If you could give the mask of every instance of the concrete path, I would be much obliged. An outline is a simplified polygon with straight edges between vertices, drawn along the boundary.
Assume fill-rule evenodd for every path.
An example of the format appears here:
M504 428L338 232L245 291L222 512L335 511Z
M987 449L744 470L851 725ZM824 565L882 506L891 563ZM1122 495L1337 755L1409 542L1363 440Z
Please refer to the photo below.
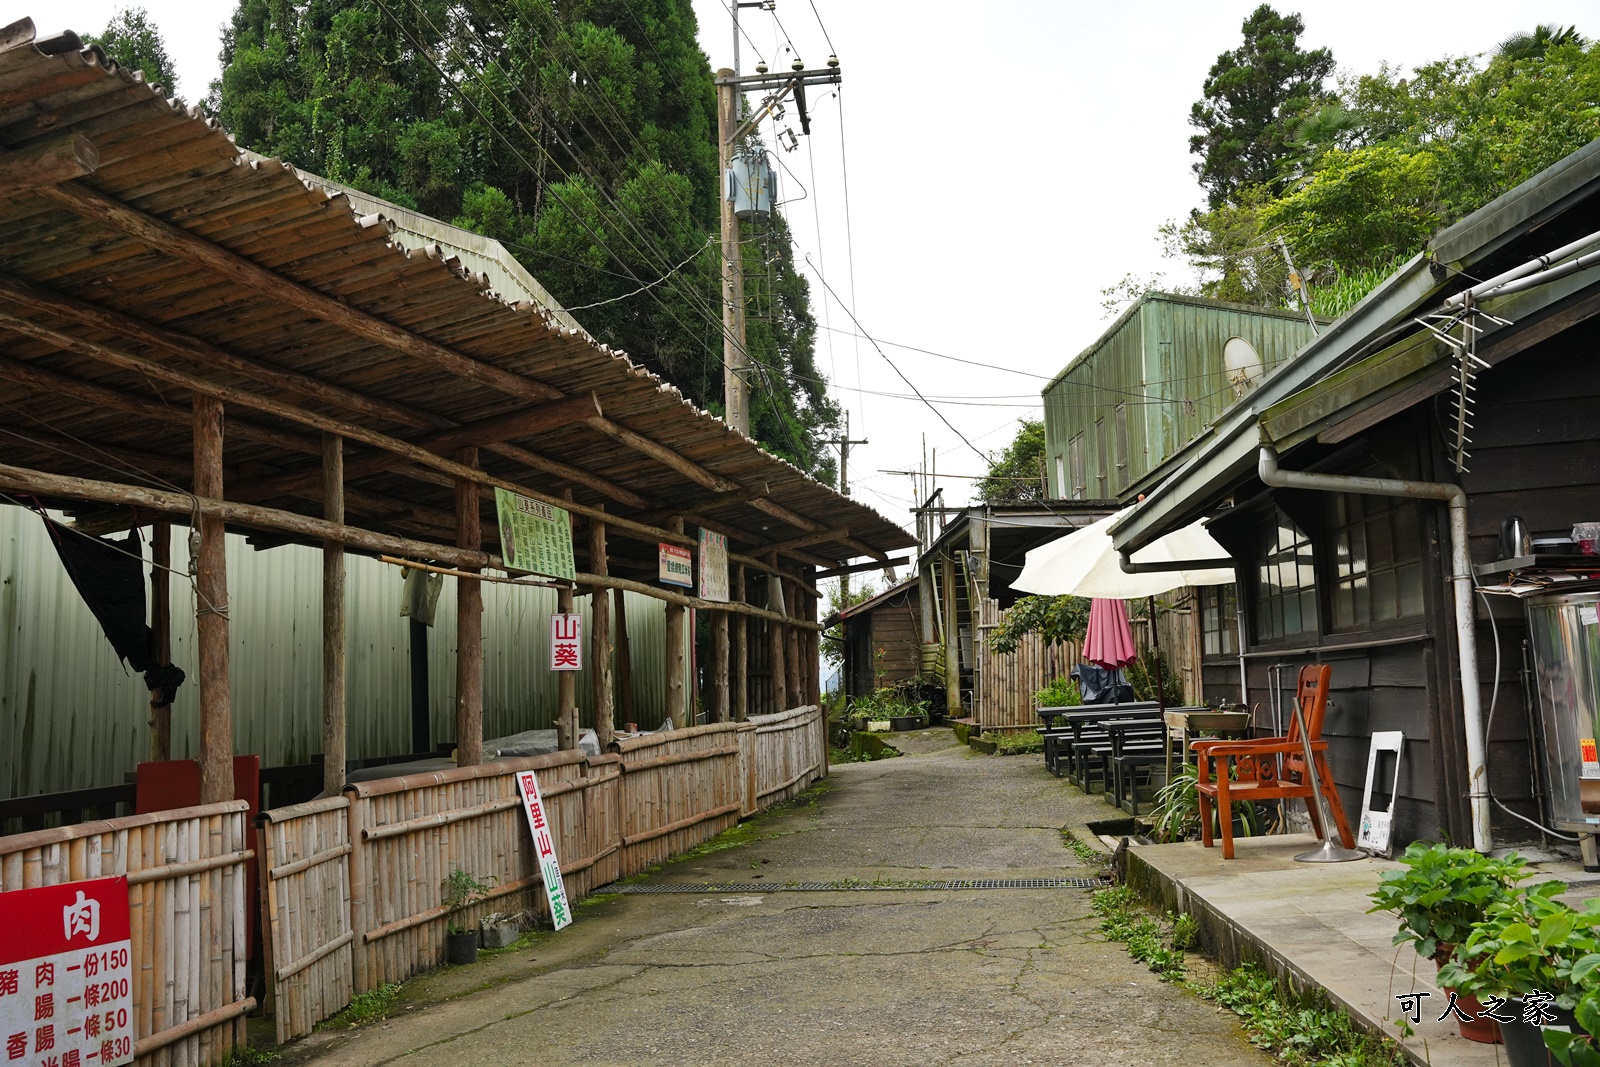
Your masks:
M962 891L876 890L611 896L583 906L571 928L539 937L532 948L413 981L390 1019L360 1029L312 1036L290 1054L317 1067L558 1067L565 1064L692 1065L707 1064L938 1065L1062 1064L1266 1067L1270 1060L1247 1044L1232 1016L1156 978L1099 935L1084 888ZM650 882L855 882L1093 877L1064 846L1059 829L1109 814L1105 805L1044 774L1039 757L974 756L942 729L895 737L908 756L843 767L799 803L746 824L726 847L686 859L651 877Z

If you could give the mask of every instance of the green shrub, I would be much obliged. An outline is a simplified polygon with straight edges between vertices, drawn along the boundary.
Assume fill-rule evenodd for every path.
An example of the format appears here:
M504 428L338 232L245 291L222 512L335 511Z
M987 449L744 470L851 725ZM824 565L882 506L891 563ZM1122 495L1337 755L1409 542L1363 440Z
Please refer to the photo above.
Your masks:
M1061 676L1053 679L1049 686L1034 693L1034 700L1037 707L1074 707L1082 705L1082 698L1076 681L1069 676Z

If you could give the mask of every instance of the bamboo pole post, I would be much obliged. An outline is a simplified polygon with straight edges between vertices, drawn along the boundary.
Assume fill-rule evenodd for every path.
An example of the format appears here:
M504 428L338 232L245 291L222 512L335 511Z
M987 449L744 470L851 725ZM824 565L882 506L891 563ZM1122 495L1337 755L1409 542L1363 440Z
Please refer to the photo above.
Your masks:
M600 751L605 752L614 735L614 707L611 647L610 602L607 589L591 585L591 616L590 675L594 726ZM589 542L590 572L600 576L609 576L605 523L591 521Z
M628 632L625 590L619 588L612 590L616 630L616 667L615 690L620 718L623 723L636 723L634 696L632 683L631 650Z
M326 538L323 543L323 796L336 796L343 789L346 764L346 679L345 672L346 642L344 546L337 541ZM342 438L332 434L323 434L323 517L333 523L344 524L344 463Z
M558 735L558 747L562 750L572 750L578 748L578 718L576 704L576 672L564 670L556 672L557 692L556 724ZM564 616L574 613L574 590L571 584L564 584L557 590L557 611ZM570 503L572 495L571 489L563 491L564 498ZM572 518L569 511L568 516L570 539Z
M807 658L809 685L805 702L820 707L822 703L821 685L820 630L809 630L807 634ZM809 622L815 624L819 622L819 599L807 593L804 600L805 608L805 619ZM808 568L813 572L803 576L815 584L814 568Z
M804 641L801 637L799 627L785 626L786 648L785 671L786 687L790 706L804 704L808 687L805 682L806 672L803 660ZM785 614L792 618L801 618L799 603L802 593L797 589L784 583L786 602L784 606Z
M673 727L693 725L686 719L686 663L685 650L686 608L669 601L666 606L665 655L666 716ZM674 516L669 523L670 532L682 535L683 520Z
M152 529L151 607L150 612L151 644L150 650L153 667L164 667L171 663L171 608L170 597L171 521L161 519L154 522ZM150 689L150 760L165 761L171 759L171 692L165 684Z
M730 682L729 678L730 660L730 617L733 612L721 611L715 613L712 620L713 654L711 672L711 708L713 722L726 722L730 720Z
M225 523L220 517L202 514L199 520L200 543L196 561L197 622L200 700L200 750L201 804L211 804L233 799L233 739L229 674L229 607L226 562ZM196 496L221 499L223 495L223 405L217 398L198 394L193 397L193 490Z
M740 613L731 619L732 628L731 641L732 674L730 685L732 698L731 711L734 722L745 722L748 716L748 618ZM730 598L736 602L744 602L746 595L746 573L744 565L737 565L734 572Z
M951 718L961 718L959 636L953 562L948 558L939 560L939 566L943 607L943 633L945 648L945 671L946 705L947 715Z
M768 711L775 713L785 710L788 704L786 660L785 656L787 627L774 620L769 620L768 629L772 706ZM782 580L774 575L768 575L768 609L782 615L785 611ZM767 560L772 566L777 567L776 555Z
M457 657L456 726L457 762L460 767L482 763L482 708L483 686L482 611L482 586L478 580L457 577ZM478 482L460 479L456 486L457 547L480 552L482 537ZM478 461L477 448L459 449L455 457L459 464L475 468Z

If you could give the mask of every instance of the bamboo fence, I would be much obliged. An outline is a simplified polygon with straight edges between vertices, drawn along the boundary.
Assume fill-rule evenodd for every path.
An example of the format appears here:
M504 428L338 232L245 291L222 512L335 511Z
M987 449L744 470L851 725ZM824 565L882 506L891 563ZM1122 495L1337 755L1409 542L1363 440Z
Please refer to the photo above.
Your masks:
M196 1067L217 1064L244 1041L244 1016L256 1003L244 994L248 930L245 886L252 852L246 845L246 802L228 802L55 828L0 838L0 892L125 874L129 884L136 1062L142 1067Z
M258 830L266 1000L279 1043L308 1033L359 994L442 964L448 925L473 926L490 911L549 914L515 783L518 771L537 772L570 900L672 857L734 825L738 819L796 795L826 773L823 713L813 705L735 723L715 724L618 741L615 752L593 757L570 751L354 784L341 795L261 813ZM211 1067L243 1040L243 1016L256 1002L244 996L247 863L245 804L239 801L0 838L0 890L127 874L132 910L137 1051L142 1067ZM458 868L490 887L483 900L453 910L444 904L444 882Z
M825 774L825 743L823 716L818 706L808 706L770 715L752 716L749 720L750 730L742 736L748 739L745 809L748 814L799 794Z
M749 730L747 724L719 723L626 739L613 743L621 757L622 869L629 873L640 871L689 849L736 824L744 808L745 779L740 776L740 734Z
M266 1011L274 1019L279 1043L311 1032L316 1023L338 1012L352 997L352 931L350 923L349 837L348 799L343 795L263 812L258 838L263 853L260 863Z

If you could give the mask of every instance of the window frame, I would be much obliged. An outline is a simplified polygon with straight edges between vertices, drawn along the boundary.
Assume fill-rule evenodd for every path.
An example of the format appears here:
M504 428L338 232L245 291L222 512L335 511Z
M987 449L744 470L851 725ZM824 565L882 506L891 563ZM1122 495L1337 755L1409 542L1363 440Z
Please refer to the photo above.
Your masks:
M1257 530L1271 530L1272 544L1269 548L1259 533L1252 543L1248 573L1251 645L1267 646L1282 645L1311 636L1319 640L1322 635L1323 582L1320 573L1316 539L1275 502L1272 509L1260 517L1268 523ZM1296 629L1288 629L1287 620L1291 603L1300 621ZM1282 582L1289 572L1284 568L1291 568L1295 583L1291 592ZM1276 573L1276 584L1263 584L1263 572ZM1285 531L1293 535L1288 546L1282 541Z
M1428 618L1427 593L1428 557L1422 508L1413 500L1364 494L1327 494L1322 517L1327 554L1323 582L1327 591L1328 633L1347 634L1416 626ZM1377 615L1379 577L1390 593L1387 598L1395 613L1384 618ZM1374 545L1386 536L1388 542L1379 550ZM1359 549L1351 533L1360 530Z
M1103 416L1097 417L1095 424L1095 439L1097 455L1097 479L1099 494L1099 499L1110 499L1110 478L1105 420Z

